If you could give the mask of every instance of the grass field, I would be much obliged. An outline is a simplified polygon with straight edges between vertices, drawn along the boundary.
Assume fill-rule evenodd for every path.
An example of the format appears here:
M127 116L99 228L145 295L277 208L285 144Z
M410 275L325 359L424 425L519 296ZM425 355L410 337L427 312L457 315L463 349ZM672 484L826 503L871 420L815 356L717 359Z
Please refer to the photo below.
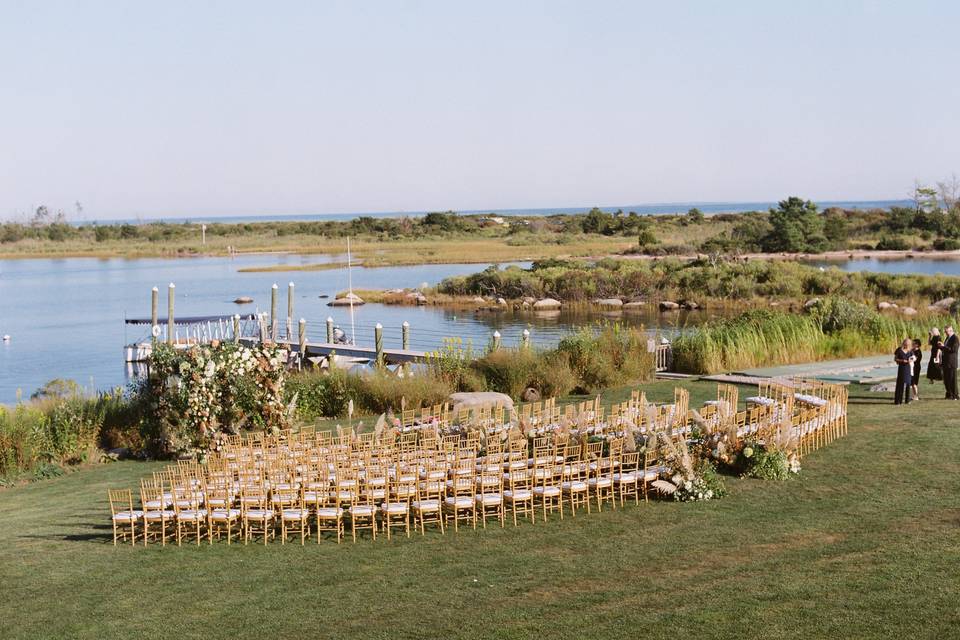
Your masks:
M106 488L132 485L156 465L124 461L0 492L0 638L423 638L427 637L544 638L960 638L960 405L937 399L895 409L887 396L851 392L850 435L806 458L800 478L782 484L729 478L730 496L710 504L654 502L617 511L521 527L363 543L253 546L114 548L110 543ZM714 393L714 385L691 382L692 407ZM653 400L672 398L672 383L659 382L645 387ZM619 400L627 390L616 390L604 399ZM941 395L925 385L922 390L930 399Z

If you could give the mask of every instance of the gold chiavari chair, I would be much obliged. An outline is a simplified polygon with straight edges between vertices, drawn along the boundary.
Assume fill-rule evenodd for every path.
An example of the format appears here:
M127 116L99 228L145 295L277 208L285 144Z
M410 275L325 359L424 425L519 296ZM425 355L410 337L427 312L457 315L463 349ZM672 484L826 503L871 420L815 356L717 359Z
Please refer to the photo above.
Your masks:
M241 510L234 507L235 498L232 484L223 479L215 484L208 480L205 486L204 493L206 498L207 512L207 525L208 543L212 544L214 538L220 539L225 530L228 545L232 544L233 528L241 525Z
M613 474L614 485L616 489L621 507L625 505L625 499L629 497L634 497L635 504L639 504L639 487L641 480L639 473L640 457L640 453L636 452L626 452L621 455L620 464L617 472Z
M367 490L351 489L347 492L354 494L350 501L350 507L346 510L350 517L351 531L353 541L355 544L357 537L357 531L361 530L369 529L373 540L376 540L378 524L377 519L377 507L374 501L373 494Z
M445 493L445 482L446 472L432 463L420 474L420 478L416 484L416 497L411 503L411 511L413 515L415 526L419 526L421 535L425 535L425 528L427 523L438 524L441 534L444 534L444 519L442 509L443 500Z
M476 486L476 492L475 496L477 517L481 520L482 526L486 528L487 517L496 517L499 521L502 528L504 524L503 479L498 467L488 474L482 472L475 480Z
M175 519L175 513L172 509L173 503L172 495L164 494L162 481L141 480L141 502L143 513L143 538L145 547L152 537L164 546L169 535L168 525L174 525Z
M564 473L561 483L561 490L574 518L578 507L585 507L589 514L591 507L587 482L589 463L582 458L580 445L570 445L567 450L568 457L563 466Z
M267 489L262 485L242 485L240 501L244 544L248 544L256 535L261 535L265 546L275 534L274 524L275 518L275 513L270 504Z
M540 463L535 463L533 467L534 499L541 509L543 521L547 520L547 514L559 511L560 519L563 520L563 498L561 486L555 483L554 469L557 465L554 460L545 460Z
M509 506L513 519L515 527L518 526L518 514L530 519L531 523L535 523L534 495L531 486L532 470L524 468L522 469L512 469L504 475L507 487L503 492L505 506Z
M129 539L132 545L136 545L137 533L137 524L143 517L143 510L134 510L132 491L128 489L119 489L117 490L108 490L108 500L110 505L113 534L113 543L115 547L118 540L125 541Z

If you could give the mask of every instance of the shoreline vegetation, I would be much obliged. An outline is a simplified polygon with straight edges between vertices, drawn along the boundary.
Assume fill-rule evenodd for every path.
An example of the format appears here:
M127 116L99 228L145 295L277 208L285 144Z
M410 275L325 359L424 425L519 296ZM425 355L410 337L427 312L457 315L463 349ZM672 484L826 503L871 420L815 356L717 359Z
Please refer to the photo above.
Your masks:
M831 208L820 212L812 202L791 196L771 210L707 215L694 208L683 214L643 215L628 211L606 212L595 208L586 213L500 217L492 214L461 215L451 211L430 213L420 217L381 218L361 217L347 221L272 221L241 223L207 222L205 235L200 222L71 225L65 217L40 207L29 221L0 223L0 258L84 257L107 258L228 256L268 253L339 256L345 252L346 237L352 238L355 258L366 267L448 263L533 261L555 258L595 258L607 256L642 258L673 256L692 258L704 255L788 259L816 258L837 259L868 255L903 256L915 253L960 260L960 207L949 197L943 209L939 198L920 188L915 196L916 206L866 210ZM308 265L245 267L245 271L306 271L336 268L320 263Z

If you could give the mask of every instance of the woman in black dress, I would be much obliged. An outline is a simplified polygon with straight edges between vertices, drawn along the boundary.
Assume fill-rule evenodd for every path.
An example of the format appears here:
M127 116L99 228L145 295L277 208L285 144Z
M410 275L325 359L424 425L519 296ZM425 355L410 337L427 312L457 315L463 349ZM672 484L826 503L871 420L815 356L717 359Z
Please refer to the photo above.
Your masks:
M913 396L913 400L920 400L918 390L922 367L921 368L922 360L921 341L915 337L912 342L912 348L911 357L913 369L912 374L912 383L911 388Z
M942 342L939 329L935 327L930 330L929 338L930 354L928 362L927 376L931 382L943 380L943 376L941 366L941 358L940 349Z
M911 362L912 348L911 340L907 339L902 342L900 347L896 349L894 356L895 363L897 364L897 373L894 403L897 405L910 403L910 388L912 381L912 366Z

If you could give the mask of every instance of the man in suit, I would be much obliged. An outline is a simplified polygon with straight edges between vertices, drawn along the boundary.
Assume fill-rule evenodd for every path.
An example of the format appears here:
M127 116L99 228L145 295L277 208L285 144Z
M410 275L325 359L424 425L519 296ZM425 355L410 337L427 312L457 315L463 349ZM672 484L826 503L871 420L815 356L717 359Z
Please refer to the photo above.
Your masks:
M948 326L945 330L947 336L941 348L943 376L946 394L946 398L952 400L958 400L957 383L958 353L960 349L960 338L956 335L952 326Z
M910 387L912 380L912 363L911 356L912 346L910 340L904 340L900 347L896 349L894 356L894 360L897 365L898 370L897 374L894 403L897 405L910 403Z

